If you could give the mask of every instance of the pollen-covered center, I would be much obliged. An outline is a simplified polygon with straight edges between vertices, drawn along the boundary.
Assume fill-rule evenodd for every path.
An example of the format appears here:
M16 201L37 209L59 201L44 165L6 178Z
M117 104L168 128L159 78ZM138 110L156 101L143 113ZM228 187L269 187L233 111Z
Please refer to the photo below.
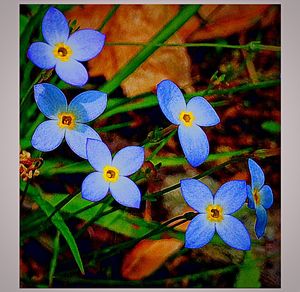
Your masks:
M119 178L119 170L115 167L108 165L104 167L103 172L103 176L105 180L105 181L110 182L116 182Z
M219 222L223 220L224 219L223 214L223 208L221 206L217 205L209 205L206 209L207 215L207 219L210 221L215 222Z
M60 128L64 128L73 129L75 125L75 116L73 115L75 114L62 112L58 114L58 125Z
M60 60L60 61L64 62L68 61L73 53L71 47L63 43L57 43L54 48L53 51L54 56Z
M255 188L253 191L253 198L256 205L259 205L261 200L260 198L260 194L259 190Z
M181 112L179 117L180 121L182 121L184 125L189 127L193 125L193 122L195 118L192 112L187 112L183 111Z

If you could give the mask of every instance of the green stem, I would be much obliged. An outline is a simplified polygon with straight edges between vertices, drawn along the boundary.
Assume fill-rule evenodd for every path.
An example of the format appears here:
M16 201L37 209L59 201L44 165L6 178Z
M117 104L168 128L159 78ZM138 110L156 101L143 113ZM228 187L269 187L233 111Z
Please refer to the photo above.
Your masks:
M112 17L115 13L119 7L120 6L118 3L116 6L115 4L106 16L99 28L99 29L97 30L101 32L104 27Z
M49 276L49 287L52 287L53 281L53 279L55 271L57 265L57 261L59 253L60 247L60 234L61 234L59 230L57 230L57 234L54 240L53 245L53 255L50 263Z
M118 71L114 77L103 86L99 88L102 91L109 93L113 92L121 83L125 79L132 73L151 55L159 48L155 44L164 42L168 39L182 26L200 9L200 5L186 5L180 10L178 14L161 29L146 46L141 49L123 68Z

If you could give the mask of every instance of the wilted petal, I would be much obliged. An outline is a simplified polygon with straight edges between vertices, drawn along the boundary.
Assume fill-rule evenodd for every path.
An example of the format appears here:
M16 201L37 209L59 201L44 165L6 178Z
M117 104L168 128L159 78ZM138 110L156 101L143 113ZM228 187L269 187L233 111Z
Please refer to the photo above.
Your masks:
M162 111L167 118L171 123L179 125L180 121L179 117L181 112L185 110L186 110L186 105L185 100L182 93L176 84L169 80L164 80L158 84L157 87L157 95L159 104Z
M250 250L251 246L251 242L249 234L247 230L243 224L237 219L234 217L230 215L224 215L224 219L220 222L216 223L216 228L217 232L224 242L232 247L236 249L243 250Z
M68 39L67 43L71 48L73 52L72 57L79 61L86 61L91 59L98 55L103 48L105 39L105 35L95 30L89 29L83 29L75 32Z
M223 209L224 214L229 214L233 213L242 207L242 206L245 202L247 195L246 182L243 180L237 180L233 181L230 181L226 183L223 184L216 193L214 197L214 203L221 206Z
M192 112L195 118L194 123L195 123L200 126L212 126L217 124L221 121L220 120L217 114L213 108L207 100L202 97L198 96L197 96L193 98L187 103L187 112Z
M200 214L193 218L192 220L188 226L185 236L185 247L188 248L200 248L209 243L211 239L212 239L215 232L215 223L209 221L206 214Z
M42 33L44 37L44 38L49 44L54 45L57 43L63 42L63 43L67 41L69 34L69 28L67 20L63 14L60 11L53 7L52 7L50 8L49 8L44 17L42 23Z
M108 191L109 185L103 178L103 174L98 172L94 172L90 174L84 179L84 180L82 184L82 188L81 192L84 199L91 201L98 201L104 198L106 195Z
M266 209L270 208L272 206L273 202L273 195L272 190L269 185L265 185L261 188L260 193L260 197L262 206Z
M110 183L110 190L112 195L117 202L124 206L128 207L139 208L140 206L141 198L141 194L137 186L133 181L126 177L122 176L120 176L117 182L113 183Z
M255 230L257 237L257 238L261 238L264 234L267 223L267 213L263 206L258 206L256 209L256 215L257 217L255 225Z
M31 62L33 63L40 68L45 69L50 69L54 67L56 63L56 59L53 54L53 47L45 43L41 42L36 42L32 44L31 44L28 50L27 55Z
M85 159L87 159L86 146L87 140L88 138L101 140L97 132L90 127L84 124L76 124L74 129L70 130L66 129L66 136L65 134L66 141L70 148L79 156Z
M34 97L38 107L43 114L47 117L51 119L58 119L58 113L61 112L65 112L67 109L67 101L65 96L61 90L55 86L51 84L46 83L42 83L40 84L36 84L34 87Z
M261 168L254 160L250 159L248 159L248 164L251 176L252 191L255 188L259 190L264 184L265 180L265 177L263 172Z
M84 66L76 60L75 59L71 59L68 61L64 62L58 61L55 68L56 72L61 79L67 83L68 83L75 86L81 86L85 85L88 79L88 74Z
M209 144L205 133L199 126L195 125L188 127L181 124L178 129L179 140L183 150L185 156L189 163L194 167L196 167L203 163L207 159L209 152Z
M64 137L65 130L58 127L57 121L55 120L47 120L49 121L42 122L36 129L32 137L31 143L33 147L37 149L38 150L45 152L51 151L58 147L61 143Z
M213 204L213 196L209 188L203 183L195 179L184 179L180 181L181 188L181 192L185 200L189 206L200 213L205 213L208 205Z
M115 155L111 164L115 167L119 169L120 173L120 175L127 176L132 174L141 168L142 165L144 161L144 149L143 147L135 146L129 146L122 149L118 152Z
M107 94L103 92L96 90L89 90L78 95L70 102L69 107L69 111L74 113L76 117L76 121L83 123L89 122L93 120L99 116L103 112L106 107L107 101Z

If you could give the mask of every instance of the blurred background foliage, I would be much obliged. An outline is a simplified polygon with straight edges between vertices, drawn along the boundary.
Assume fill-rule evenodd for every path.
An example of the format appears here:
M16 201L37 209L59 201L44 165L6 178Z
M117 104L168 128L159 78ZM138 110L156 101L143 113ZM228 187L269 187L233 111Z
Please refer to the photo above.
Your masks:
M27 59L26 52L31 42L42 40L41 21L50 5L20 5L20 238L20 287L125 287L216 287L237 287L241 288L262 287L280 287L280 5L54 5L66 15L73 31L79 28L94 28L106 34L106 46L97 57L86 63L90 78L84 89L100 89L110 94L107 109L92 125L113 153L128 145L145 145L146 161L142 169L131 177L138 183L143 195L141 210L133 210L118 205L109 197L96 204L81 199L80 190L82 181L92 169L89 164L78 157L64 144L54 151L42 154L31 147L30 140L35 128L44 118L34 103L32 85L38 82L49 82L61 88L69 100L82 91L63 82L51 71L41 71ZM269 219L265 236L260 240L256 239L254 232L255 213L244 206L236 216L244 222L251 235L252 249L247 252L237 251L226 245L216 236L211 243L200 249L184 249L184 233L188 224L184 214L193 210L186 205L178 188L179 179L197 176L214 191L226 181L236 179L250 179L247 164L247 157L253 157L264 169L267 184L273 188L274 204L269 211ZM164 79L171 79L181 87L187 100L194 95L202 95L214 106L221 120L219 125L205 129L210 145L210 155L207 161L197 168L192 168L183 156L176 133L159 109L155 94L156 84Z

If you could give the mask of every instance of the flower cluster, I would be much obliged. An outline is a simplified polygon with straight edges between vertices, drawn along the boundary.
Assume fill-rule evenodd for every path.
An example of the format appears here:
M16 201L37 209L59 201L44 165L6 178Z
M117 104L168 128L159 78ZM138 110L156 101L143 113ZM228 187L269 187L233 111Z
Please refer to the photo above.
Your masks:
M91 201L101 201L109 192L118 203L128 207L139 208L141 204L141 193L137 185L128 177L140 169L144 162L144 148L139 146L128 146L117 152L113 157L108 147L101 139L98 133L86 124L99 117L105 110L107 103L107 94L96 90L90 90L80 93L68 104L64 93L54 85L47 83L41 83L34 86L34 98L39 109L48 119L40 124L35 130L31 141L34 148L45 152L54 150L65 140L74 153L87 160L95 170L84 179L81 190L82 198ZM246 250L250 249L251 242L249 234L244 224L232 215L245 204L248 198L248 207L256 211L257 219L255 225L255 231L258 239L264 234L267 222L267 214L266 209L270 208L273 202L272 190L268 185L264 185L265 179L263 171L253 159L248 160L251 179L251 186L246 184L245 180L225 182L214 195L204 183L194 179L185 179L181 181L181 191L186 203L198 213L190 223L186 232L186 241L185 246L189 248L200 248L210 242L215 234L219 235L224 242L235 249ZM55 8L50 8L42 20L42 33L46 43L42 42L33 43L28 50L28 58L37 66L44 69L54 69L60 78L71 85L80 86L84 85L88 79L87 71L80 62L89 60L97 55L101 51L104 44L105 36L97 31L89 29L79 30L70 35L68 23L63 14ZM209 153L209 143L206 135L201 127L214 126L220 122L220 118L214 109L205 98L198 96L193 97L186 103L184 96L176 84L169 80L163 80L157 86L157 95L159 106L166 117L170 122L178 127L178 138L184 154L191 166L197 167L207 160Z

